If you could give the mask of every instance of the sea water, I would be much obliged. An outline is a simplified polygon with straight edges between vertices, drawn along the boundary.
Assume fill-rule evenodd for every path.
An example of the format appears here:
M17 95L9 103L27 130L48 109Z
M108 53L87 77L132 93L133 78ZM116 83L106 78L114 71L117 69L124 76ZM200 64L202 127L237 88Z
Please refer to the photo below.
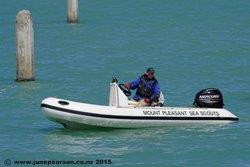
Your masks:
M107 166L132 166L136 165L149 166L250 166L250 76L250 3L246 0L216 0L212 1L206 0L199 1L193 0L184 1L164 0L108 0L104 1L90 0L79 0L79 24L66 24L66 1L58 0L1 0L0 5L0 113L0 147L1 167L7 159L13 164L15 160L72 160L86 161L111 160L112 164ZM209 87L219 88L224 96L225 107L240 118L239 123L215 125L176 126L172 127L137 129L117 129L74 131L65 129L60 125L48 121L42 114L39 103L45 98L51 96L82 102L107 105L108 101L109 86L112 76L116 76L121 83L128 82L143 74L146 68L151 66L156 69L156 77L166 98L166 106L187 106L192 104L194 96L199 90ZM35 33L35 56L36 82L15 82L15 16L21 9L28 9L32 13Z

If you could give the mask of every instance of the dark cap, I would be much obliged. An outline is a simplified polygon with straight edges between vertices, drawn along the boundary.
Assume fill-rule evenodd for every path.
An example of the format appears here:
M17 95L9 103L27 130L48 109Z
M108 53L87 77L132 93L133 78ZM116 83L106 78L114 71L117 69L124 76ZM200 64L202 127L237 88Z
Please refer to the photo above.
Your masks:
M146 72L155 72L155 71L153 67L148 67L150 68L147 68Z

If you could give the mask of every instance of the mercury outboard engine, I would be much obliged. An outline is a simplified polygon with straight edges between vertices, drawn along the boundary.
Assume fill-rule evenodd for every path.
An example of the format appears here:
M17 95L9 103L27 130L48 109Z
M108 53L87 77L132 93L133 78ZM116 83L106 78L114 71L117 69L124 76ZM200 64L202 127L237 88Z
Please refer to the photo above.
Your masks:
M206 108L223 108L223 98L222 94L219 89L213 88L209 88L202 90L196 94L194 103L193 103L195 107Z

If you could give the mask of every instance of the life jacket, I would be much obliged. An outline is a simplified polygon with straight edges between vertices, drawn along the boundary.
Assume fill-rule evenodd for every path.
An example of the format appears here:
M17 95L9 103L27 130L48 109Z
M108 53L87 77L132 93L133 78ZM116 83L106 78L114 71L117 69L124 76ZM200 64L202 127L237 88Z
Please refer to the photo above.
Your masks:
M152 88L154 88L154 86L157 82L158 81L154 78L149 80L148 78L147 80L147 75L145 74L140 77L141 81L141 83L139 85L137 89L136 94L137 95L144 97L150 98L152 96L153 92ZM150 87L149 87L148 82L153 82L150 89Z

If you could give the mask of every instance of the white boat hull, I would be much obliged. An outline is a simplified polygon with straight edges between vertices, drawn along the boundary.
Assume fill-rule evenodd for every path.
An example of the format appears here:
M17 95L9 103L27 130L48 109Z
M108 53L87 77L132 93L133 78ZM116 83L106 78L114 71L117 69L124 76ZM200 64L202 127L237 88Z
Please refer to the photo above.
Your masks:
M235 115L225 109L205 108L195 108L191 107L187 108L175 107L132 107L134 106L127 107L105 106L82 103L76 102L55 98L47 98L42 101L41 107L45 116L50 120L62 124L65 128L76 129L83 129L97 127L120 128L132 128L153 127L166 126L179 124L202 123L224 123L235 122L239 120Z

